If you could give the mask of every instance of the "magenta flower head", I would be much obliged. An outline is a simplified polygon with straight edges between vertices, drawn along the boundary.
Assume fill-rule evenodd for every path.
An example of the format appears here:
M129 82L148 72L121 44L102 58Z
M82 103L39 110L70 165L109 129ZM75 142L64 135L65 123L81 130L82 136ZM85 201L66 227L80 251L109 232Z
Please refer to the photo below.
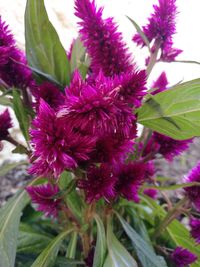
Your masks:
M90 167L87 173L87 178L85 179L80 179L78 183L78 187L81 189L84 189L86 195L86 199L88 203L99 200L101 198L103 198L108 201L114 197L115 196L115 192L114 187L117 179L116 178L113 174L110 167L106 164L102 164L100 168L96 167Z
M37 109L38 109L40 101L40 99L43 99L51 108L56 109L64 103L64 94L53 84L49 82L44 82L39 86L32 92L36 100L36 103L34 104L36 108Z
M158 195L158 191L155 189L145 189L143 192L143 193L153 199L157 199Z
M133 140L127 140L116 134L117 135L106 135L99 138L98 138L94 152L93 152L91 157L94 162L102 163L100 162L105 163L118 164L119 162L123 162L127 157L130 152L133 152L134 147L134 143Z
M1 115L0 113L0 141L4 140L8 137L9 133L8 131L12 126L11 118L9 112L7 108Z
M65 169L73 169L77 167L78 163L89 159L89 155L92 151L95 145L95 139L90 136L84 136L79 133L74 131L67 123L68 122L64 123L58 119L54 110L43 100L41 100L40 103L38 115L33 122L33 128L30 133L32 138L32 143L34 151L33 156L33 164L30 169L30 173L38 175L41 175L58 177Z
M172 38L173 36L176 32L176 25L175 21L177 13L176 0L159 0L159 4L153 6L154 8L154 12L150 17L147 25L143 27L143 31L150 42L154 41L154 44L159 46L161 49L161 59L165 61L172 61L174 60L176 56L182 52L182 50L174 48L173 47L173 43ZM145 46L145 44L143 40L139 34L136 34L133 38L134 41L139 45Z
M200 211L200 186L190 186L192 187L188 187L184 188L186 194L190 200L192 202L193 202L197 210ZM197 165L197 166L193 168L189 174L184 180L187 183L197 182L200 183L200 164Z
M30 186L26 187L26 191L27 191L33 203L37 205L37 210L42 212L46 215L45 216L49 217L54 216L52 217L57 217L61 201L62 200L57 197L59 190L58 186L50 184L45 184L41 185L35 186Z
M9 87L14 86L20 88L30 87L30 88L34 87L34 83L32 79L32 73L28 67L27 64L26 59L24 55L20 50L16 48L16 43L13 37L13 36L9 30L7 25L3 22L1 16L0 18L0 52L1 56L0 63L0 79L4 81Z
M73 87L69 87L66 91L66 98L65 105L58 113L58 117L67 122L73 127L75 126L80 131L85 134L90 135L101 136L113 134L117 133L122 136L126 138L135 138L135 125L136 121L131 108L125 103L120 100L118 94L120 88L115 86L111 80L104 77L101 72L96 78L95 82L90 83L88 82L84 82L80 79L79 84L77 81L77 76L75 76L76 81L71 82L77 86Z
M167 88L168 83L169 83L165 72L162 72L161 74L156 81L152 84L151 88L155 89L157 89L150 94L154 95L161 92L166 90Z
M191 236L195 239L196 243L200 244L200 220L195 218L191 218L190 220L190 224L191 230L190 229Z
M99 70L103 71L104 75L108 76L112 76L116 74L120 74L122 72L127 72L132 71L134 67L131 63L130 53L128 51L123 41L121 32L117 32L117 25L113 22L113 18L103 19L102 16L103 8L96 9L95 0L76 0L75 2L76 16L81 19L80 26L80 30L81 38L86 47L89 54L91 58L91 66L92 70L95 74L99 74Z
M146 72L144 71L134 71L130 72L126 72L115 76L114 81L116 85L116 88L118 85L120 89L119 94L119 98L123 101L134 107L139 107L143 98L146 94L146 86L145 88L146 82Z
M143 183L146 177L147 164L143 163L136 162L125 165L127 164L117 166L116 168L115 175L118 179L116 186L116 192L120 195L128 200L132 200L136 202L139 202L138 190Z
M157 147L157 152L161 154L164 158L170 161L171 161L175 158L174 157L179 155L185 151L189 148L189 144L192 143L192 139L184 140L175 140L171 138L161 134L154 132L153 137L153 143L155 143Z
M186 267L191 264L195 262L197 260L197 256L192 253L188 250L182 247L178 247L172 252L171 257L172 261L174 262L176 267Z

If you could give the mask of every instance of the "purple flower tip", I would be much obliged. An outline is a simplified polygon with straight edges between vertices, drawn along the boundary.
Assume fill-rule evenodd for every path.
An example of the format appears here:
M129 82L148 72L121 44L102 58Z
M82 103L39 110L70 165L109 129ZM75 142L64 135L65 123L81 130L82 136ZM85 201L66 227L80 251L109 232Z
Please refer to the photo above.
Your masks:
M143 193L153 199L157 199L158 193L159 192L155 189L145 189Z
M11 118L9 112L7 108L1 115L0 113L0 141L7 139L5 138L9 135L8 128L9 130L12 126Z
M182 247L177 247L173 252L171 255L171 258L174 263L175 263L176 267L186 267L190 264L194 263L197 259L197 257L196 255L192 253L188 250Z
M59 206L61 202L61 200L56 197L56 196L59 191L59 190L58 186L50 184L42 184L44 185L32 186L28 186L26 189L28 193L31 198L33 203L37 205L37 210L42 212L46 215L45 216L51 217L49 216L57 217L59 209Z
M193 202L197 210L200 211L200 186L190 186L192 187L188 187L184 188L186 194L190 200L192 202ZM188 183L196 182L200 182L200 163L190 171L189 175L185 178L185 182Z
M195 239L196 243L200 244L200 220L195 218L191 218L190 220L190 224L191 230L190 229L191 236Z
M158 78L152 85L151 87L154 89L158 89L154 91L150 94L154 95L163 91L166 90L168 83L169 83L165 72L162 72L160 76Z

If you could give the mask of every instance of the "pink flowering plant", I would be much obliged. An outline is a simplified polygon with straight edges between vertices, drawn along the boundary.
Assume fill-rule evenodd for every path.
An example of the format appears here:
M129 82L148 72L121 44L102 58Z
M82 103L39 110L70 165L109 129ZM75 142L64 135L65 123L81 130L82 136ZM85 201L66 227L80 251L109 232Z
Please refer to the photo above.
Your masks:
M176 32L177 5L175 0L158 0L146 25L141 28L129 17L133 32L133 41L142 49L147 49L150 55L144 60L146 68L142 70L133 59L113 18L103 18L103 8L97 6L94 0L74 0L75 14L78 18L79 37L73 41L70 49L67 53L62 45L56 32L48 18L43 1L27 0L25 20L26 55L18 49L13 36L4 20L0 16L0 104L8 107L0 115L0 148L2 154L4 142L11 142L15 147L13 152L27 155L27 170L31 177L29 183L5 204L0 211L0 267L24 266L43 267L81 266L96 267L161 267L172 266L181 267L200 267L200 165L193 168L186 178L177 181L158 176L155 163L156 159L164 158L167 165L188 148L194 137L200 136L200 78L170 87L166 73L162 72L156 81L150 87L146 84L154 67L159 61L173 63L182 50L174 47L173 37ZM14 111L24 138L24 144L17 141L10 132L13 124L9 111L12 107ZM142 133L138 129L138 124L143 125ZM170 191L179 193L174 195Z

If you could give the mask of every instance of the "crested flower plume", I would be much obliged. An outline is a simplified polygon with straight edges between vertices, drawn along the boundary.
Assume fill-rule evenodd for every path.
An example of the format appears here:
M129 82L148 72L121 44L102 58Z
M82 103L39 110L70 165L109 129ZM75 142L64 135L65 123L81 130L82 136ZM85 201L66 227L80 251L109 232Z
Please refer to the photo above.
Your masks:
M114 23L113 18L109 18L105 19L102 18L103 8L97 9L96 5L94 0L76 0L75 2L76 16L81 19L80 23L79 21L81 38L84 43L91 58L91 65L92 71L97 75L101 69L105 76L111 76L125 72L129 72L133 70L134 66L131 62L131 57L125 44L123 41L122 34L117 31L117 25Z
M25 56L17 47L16 49L16 43L13 37L13 36L5 23L0 16L0 52L1 56L0 63L0 79L9 86L14 86L18 88L24 88L29 87L31 88L35 86L34 82L32 78L32 73L28 67L27 64Z
M146 155L149 153L154 152L154 154L158 153L162 155L166 160L171 161L175 158L174 157L181 155L182 153L188 149L190 144L192 143L192 139L182 140L174 140L174 139L164 135L154 132L145 149L144 154Z
M91 83L88 83L83 81L75 75L75 80L71 83L75 85L74 87L70 86L66 91L66 97L65 106L62 107L58 113L58 117L80 131L85 134L90 135L92 134L96 136L113 135L118 134L126 138L134 138L136 134L135 117L130 107L119 99L119 87L115 87L114 83L108 78L104 77L100 72L95 81Z
M69 125L64 123L58 119L55 112L44 100L40 100L40 103L38 115L33 122L33 128L30 133L32 138L32 143L34 151L33 156L33 164L29 171L33 174L42 175L52 175L57 177L66 169L73 169L77 167L78 163L89 159L89 155L92 151L95 145L95 138L87 136L84 136L79 133L74 131Z
M33 94L35 98L36 102L34 105L36 108L37 110L39 107L40 99L43 99L51 108L56 109L60 106L63 105L64 99L64 94L53 84L49 82L45 82L35 88L35 90L33 90Z
M26 189L28 193L31 198L32 202L37 205L37 210L42 212L48 217L57 217L59 209L59 206L61 202L62 201L55 196L58 194L59 190L58 186L54 185L48 183L48 184L39 185L37 186L30 186L26 187Z
M148 164L143 163L135 162L133 163L120 165L116 167L115 174L115 175L118 179L116 185L116 192L128 200L132 200L136 202L136 203L139 202L138 190L143 183L146 177L146 173L149 166L148 165Z
M173 48L173 39L172 41L173 36L176 32L176 19L177 13L176 0L159 0L159 4L154 6L154 12L148 20L148 24L143 27L143 31L150 43L153 41L161 48L161 60L170 62L174 60L181 52L183 51L179 49ZM137 45L146 46L143 40L139 34L136 34L133 38Z
M115 176L113 176L112 172L109 166L104 164L99 168L95 167L90 167L87 173L87 178L85 179L80 179L78 184L79 188L84 189L86 195L86 199L88 203L91 203L92 201L96 201L103 197L104 199L108 201L115 196L115 193L114 186L117 180Z
M182 247L178 247L172 252L171 256L171 260L174 262L176 267L184 267L188 266L193 263L197 260L197 256L193 254L193 253L186 249Z

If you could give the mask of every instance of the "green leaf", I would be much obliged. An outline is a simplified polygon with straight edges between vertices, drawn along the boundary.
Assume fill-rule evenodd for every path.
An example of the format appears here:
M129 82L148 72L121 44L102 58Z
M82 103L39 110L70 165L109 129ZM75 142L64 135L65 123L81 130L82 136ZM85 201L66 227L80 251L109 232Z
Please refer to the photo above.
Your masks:
M148 47L149 51L151 51L150 46L149 40L148 39L138 24L132 19L128 16L127 17L134 26L136 30L143 40L147 47Z
M134 246L141 257L142 258L138 258L141 260L142 266L146 267L145 266L144 263L147 262L149 262L149 267L164 267L166 266L162 266L160 261L156 254L154 252L151 246L143 239L137 233L118 213L117 216L119 219L127 235L131 240Z
M33 254L31 253L37 254L41 252L50 242L52 239L52 238L45 234L45 235L32 229L29 225L23 224L21 224L18 238L17 251L19 253L28 253Z
M22 209L26 206L29 201L28 195L27 194L25 190L18 192L14 197L10 199L0 211L0 266L5 267L13 267L15 262L15 259L17 243L18 231L21 214Z
M20 126L20 128L27 142L29 139L29 125L30 121L29 118L28 113L21 99L20 94L17 90L14 89L13 92L13 105L14 111Z
M33 0L27 0L25 15L25 29L26 51L27 59L30 67L34 68L43 73L53 78L50 78L63 86L63 87L70 82L70 66L66 54L65 50L62 45L58 36L53 26L49 20L44 4L44 0L37 1Z
M73 232L72 235L72 236L69 243L67 250L66 257L70 259L74 259L76 254L77 240L78 235L77 232Z
M67 205L69 208L73 213L76 217L77 218L81 221L82 219L82 209L83 205L84 205L82 200L78 193L74 189L72 192L67 195L66 196L65 200Z
M103 267L136 267L138 266L135 260L134 259L121 243L119 242L113 233L111 225L111 224L110 220L107 225L107 238L108 254L104 264Z
M169 89L165 91L150 97L137 112L138 116L138 122L151 129L160 133L171 137L178 140L182 140L194 137L195 136L200 136L200 79L196 79L185 83L180 84Z
M173 220L168 226L166 229L166 231L175 244L175 248L177 246L181 246L189 250L198 256L198 260L193 264L192 263L191 267L199 267L200 265L200 247L196 245L195 241L191 238L190 233L186 227L177 220ZM154 200L147 196L141 198L153 209L154 210L155 210L157 215L162 219L167 215L166 211L159 205Z
M10 98L9 98L5 96L0 96L0 105L5 106L13 107L13 105Z
M191 182L193 183L188 183L178 184L166 186L160 186L148 185L144 185L143 188L146 189L155 189L160 191L167 190L175 190L179 189L184 188L195 186L200 186L200 183L196 182Z
M64 257L57 257L55 265L55 267L74 267L74 265L79 266L85 266L85 262L79 260L69 259L68 259Z
M26 162L28 161L22 161L20 162L16 162L2 165L0 168L0 177L3 176L5 176L8 172L17 167L21 165L29 164Z
M72 73L75 69L79 68L80 64L84 62L85 60L86 53L86 49L83 45L80 39L80 37L79 37L74 41L72 49L70 64Z
M97 214L96 216L95 214L95 219L97 226L97 240L95 250L93 265L93 267L102 267L105 259L106 249L106 239L104 226L102 221Z
M59 249L62 243L62 242L67 235L73 231L73 229L70 229L60 234L54 239L50 242L50 243L43 251L34 262L31 266L32 267L49 267L54 266Z

